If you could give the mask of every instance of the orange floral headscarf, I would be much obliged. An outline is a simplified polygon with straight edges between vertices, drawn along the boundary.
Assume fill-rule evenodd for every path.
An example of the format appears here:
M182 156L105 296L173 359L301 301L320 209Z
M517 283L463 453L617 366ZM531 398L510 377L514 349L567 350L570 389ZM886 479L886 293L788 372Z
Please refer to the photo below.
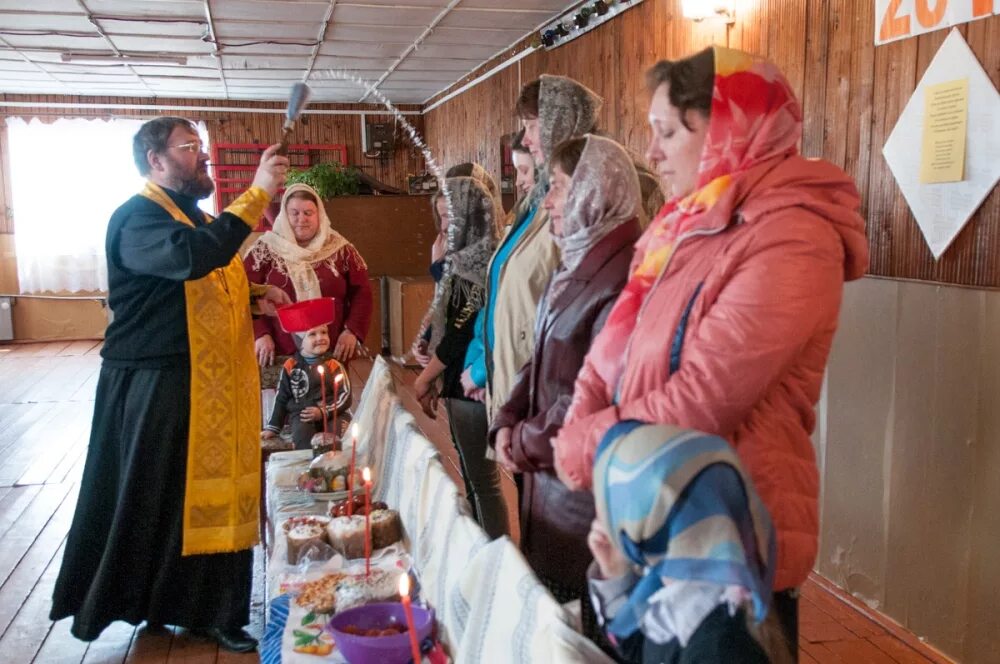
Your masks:
M742 52L714 46L714 85L709 124L694 193L668 201L639 241L632 275L610 314L605 327L595 341L590 353L591 360L607 385L617 386L624 370L625 348L644 300L669 261L675 247L688 234L724 228L731 222L734 211L756 179L755 175L775 162L798 154L802 123L801 108L790 86L775 65Z

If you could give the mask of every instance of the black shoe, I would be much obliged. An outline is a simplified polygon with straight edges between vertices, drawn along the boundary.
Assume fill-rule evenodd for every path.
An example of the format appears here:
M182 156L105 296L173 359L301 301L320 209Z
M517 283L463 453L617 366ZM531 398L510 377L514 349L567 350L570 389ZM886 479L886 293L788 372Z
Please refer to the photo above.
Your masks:
M258 641L242 629L235 629L225 630L218 628L212 628L204 630L191 630L194 634L214 640L224 649L231 652L242 653L255 651L258 645Z

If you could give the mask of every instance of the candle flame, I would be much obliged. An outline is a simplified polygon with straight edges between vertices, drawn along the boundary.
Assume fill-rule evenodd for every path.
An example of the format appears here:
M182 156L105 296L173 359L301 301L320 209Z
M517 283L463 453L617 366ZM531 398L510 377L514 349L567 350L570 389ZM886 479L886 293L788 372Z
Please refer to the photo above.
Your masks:
M352 437L357 440L359 430L359 426L356 422L352 424L350 428Z
M400 576L399 585L399 593L401 597L408 597L410 588L410 583L408 574L405 573Z
M362 473L364 482L368 484L371 480L371 474L370 469L369 467L365 467Z
M317 367L317 370L321 375L325 373L325 368L322 364Z
M334 384L338 384L342 382L344 377L343 378L343 374L338 373L333 379Z

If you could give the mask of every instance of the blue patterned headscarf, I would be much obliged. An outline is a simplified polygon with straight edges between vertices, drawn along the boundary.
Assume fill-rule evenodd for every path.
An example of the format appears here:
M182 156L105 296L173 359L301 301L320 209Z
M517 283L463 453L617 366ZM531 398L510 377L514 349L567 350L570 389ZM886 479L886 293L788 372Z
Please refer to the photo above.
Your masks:
M736 454L727 441L719 437L666 425L647 425L630 420L610 428L597 450L593 484L597 515L616 547L634 564L643 568L643 575L631 592L627 603L607 626L614 635L625 638L639 629L651 597L671 580L715 583L723 587L740 586L752 596L754 617L759 623L767 614L776 562L776 545L770 517L743 471Z

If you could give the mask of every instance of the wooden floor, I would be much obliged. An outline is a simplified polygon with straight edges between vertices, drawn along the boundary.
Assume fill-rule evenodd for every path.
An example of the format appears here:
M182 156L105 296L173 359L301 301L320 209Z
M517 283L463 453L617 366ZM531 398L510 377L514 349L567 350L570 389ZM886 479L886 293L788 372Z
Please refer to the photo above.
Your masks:
M49 622L50 599L72 517L85 455L100 361L97 342L62 342L41 344L0 346L0 663L62 663L183 662L193 664L257 662L256 655L233 655L180 629L157 633L122 623L113 624L98 640L88 644L76 640L69 634L69 620ZM800 661L811 664L862 664L923 663L940 660L927 658L816 583L811 581L802 591ZM416 373L394 366L404 404L415 414L419 425L443 453L449 474L462 486L457 460L443 412L434 421L420 413L410 388ZM263 600L261 592L262 559L257 555L254 601L250 631L259 637L263 621ZM352 364L357 386L363 384L369 370L365 361ZM513 515L513 486L505 477L505 493Z

